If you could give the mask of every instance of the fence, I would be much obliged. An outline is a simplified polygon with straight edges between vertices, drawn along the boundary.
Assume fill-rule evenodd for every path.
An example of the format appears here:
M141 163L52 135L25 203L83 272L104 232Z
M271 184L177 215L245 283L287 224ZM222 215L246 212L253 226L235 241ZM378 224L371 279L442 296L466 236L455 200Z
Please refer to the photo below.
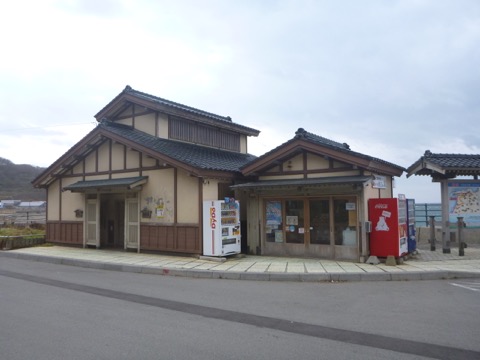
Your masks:
M439 203L415 203L415 217L416 227L429 227L429 217L434 216L436 222L442 222L442 205Z
M0 212L0 225L15 225L22 226L34 224L46 224L46 212L45 208L39 209L29 209L31 208L24 209L12 208L10 209L2 209Z

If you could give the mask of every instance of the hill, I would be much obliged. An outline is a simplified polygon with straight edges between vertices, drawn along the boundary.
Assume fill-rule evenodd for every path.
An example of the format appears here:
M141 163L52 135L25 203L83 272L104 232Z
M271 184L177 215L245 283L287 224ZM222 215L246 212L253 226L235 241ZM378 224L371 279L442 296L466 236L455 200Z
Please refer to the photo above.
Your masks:
M0 157L0 199L10 199L26 201L39 201L46 200L46 191L43 189L36 189L32 186L31 181L42 172L46 169L29 165L17 165L9 160Z

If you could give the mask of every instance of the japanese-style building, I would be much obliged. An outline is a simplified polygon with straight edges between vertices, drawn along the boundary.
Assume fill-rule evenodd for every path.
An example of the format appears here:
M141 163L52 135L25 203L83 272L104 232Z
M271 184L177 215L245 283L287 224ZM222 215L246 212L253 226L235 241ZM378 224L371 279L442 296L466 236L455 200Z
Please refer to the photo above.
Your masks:
M269 255L303 256L364 261L369 254L367 201L371 198L393 196L393 177L401 176L405 169L392 163L354 151L346 144L327 139L300 128L290 140L259 157L248 154L248 136L259 136L259 131L236 123L229 117L221 116L138 91L128 86L95 115L98 125L50 166L32 182L35 187L47 189L47 241L55 243L177 253L202 254L203 201L235 197L241 203L242 248L245 253Z

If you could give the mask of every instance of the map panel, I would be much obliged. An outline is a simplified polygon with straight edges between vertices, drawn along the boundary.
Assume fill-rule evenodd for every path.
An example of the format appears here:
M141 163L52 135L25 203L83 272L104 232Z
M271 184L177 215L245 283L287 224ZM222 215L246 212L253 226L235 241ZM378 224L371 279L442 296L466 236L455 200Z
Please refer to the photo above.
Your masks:
M463 220L468 228L480 228L480 182L449 182L448 185L449 207L449 220L451 227L456 227L458 217L464 217Z

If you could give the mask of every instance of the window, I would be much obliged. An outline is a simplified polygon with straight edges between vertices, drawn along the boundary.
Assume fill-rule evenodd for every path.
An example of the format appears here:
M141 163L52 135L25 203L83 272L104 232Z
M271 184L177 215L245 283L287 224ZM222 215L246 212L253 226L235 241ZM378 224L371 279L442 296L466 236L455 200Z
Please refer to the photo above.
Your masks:
M265 205L265 228L266 242L272 243L301 244L309 243L313 245L328 245L357 246L357 210L355 197L326 197L321 199L300 199L266 200Z
M202 145L228 150L238 152L240 151L240 135L237 133L225 130L199 123L172 116L171 115L169 122L169 138Z

